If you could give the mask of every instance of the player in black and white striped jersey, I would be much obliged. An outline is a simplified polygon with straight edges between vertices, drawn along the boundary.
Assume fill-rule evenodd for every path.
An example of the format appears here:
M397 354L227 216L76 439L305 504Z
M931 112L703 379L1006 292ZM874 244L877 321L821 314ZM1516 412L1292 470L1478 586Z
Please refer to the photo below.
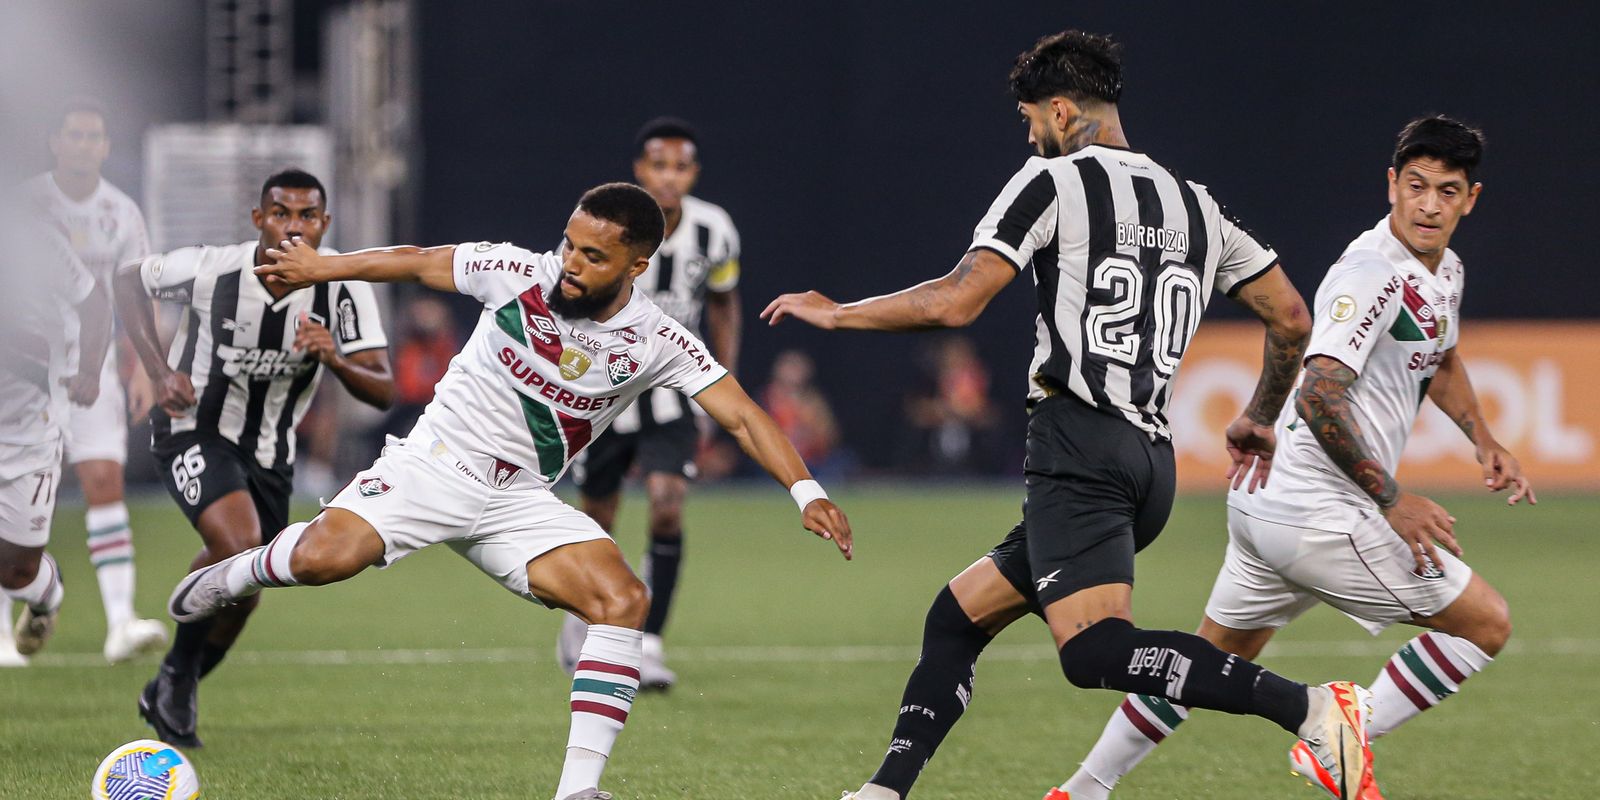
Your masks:
M1120 48L1105 37L1068 31L1043 38L1017 58L1010 82L1037 153L1009 182L978 226L967 254L949 275L896 293L842 305L814 292L780 296L762 314L774 324L790 316L824 328L904 330L967 325L1006 284L1031 265L1039 307L1030 380L1024 519L995 549L948 583L929 610L921 658L909 680L888 752L874 777L848 799L901 800L967 705L977 657L996 633L1031 610L1044 617L1054 636L1063 671L1073 685L1089 688L1146 687L1143 693L1223 711L1267 717L1306 742L1352 799L1370 773L1358 707L1366 691L1346 682L1310 687L1282 678L1190 634L1135 628L1130 611L1135 553L1157 537L1171 510L1176 471L1164 411L1173 379L1213 288L1239 299L1268 325L1264 366L1252 402L1226 433L1239 481L1251 465L1263 483L1274 448L1272 425L1292 385L1311 325L1304 302L1277 264L1277 257L1229 218L1202 186L1183 180L1143 153L1129 149L1117 108L1122 88Z
M200 534L204 547L190 569L206 566L263 543L287 525L295 448L295 428L306 413L324 370L332 372L355 398L379 408L389 407L393 393L386 339L370 284L343 281L291 291L267 287L252 270L265 262L267 248L295 238L319 247L329 221L326 190L314 176L299 170L284 170L266 179L252 219L260 238L228 246L184 248L121 265L115 278L118 307L128 334L156 389L152 449L169 492ZM224 658L255 604L246 601L205 622L181 623L159 673L140 697L140 712L167 742L196 747L197 682ZM162 354L149 299L181 304L184 314L169 350Z
M700 171L698 134L688 122L664 116L647 122L635 137L634 177L660 205L666 220L666 237L635 284L663 311L690 331L699 333L704 319L705 339L715 356L730 372L735 370L740 340L740 240L730 216L720 207L691 195ZM674 684L676 676L664 663L662 634L677 584L683 556L682 506L695 471L694 459L699 441L698 410L683 393L659 387L626 408L611 427L586 449L573 469L583 511L609 532L613 530L623 479L636 463L644 479L649 501L649 544L640 570L651 591L651 608L644 626L644 660L641 666L641 686L662 690ZM557 646L561 666L571 672L584 639L582 622L568 614Z

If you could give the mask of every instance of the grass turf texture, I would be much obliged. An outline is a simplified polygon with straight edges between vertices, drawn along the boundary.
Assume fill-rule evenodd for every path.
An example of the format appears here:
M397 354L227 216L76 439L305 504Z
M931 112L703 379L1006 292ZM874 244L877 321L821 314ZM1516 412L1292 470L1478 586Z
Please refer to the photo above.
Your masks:
M689 504L686 572L669 630L669 662L680 674L679 688L639 700L604 781L619 798L833 798L869 777L885 748L928 603L942 582L999 540L1016 518L1020 488L943 488L840 491L859 538L854 564L799 530L791 502L778 489L699 491ZM335 587L269 591L237 651L203 687L201 728L207 747L192 754L209 798L543 798L552 795L567 734L568 683L550 656L559 616L511 596L447 550L438 547ZM1591 536L1600 498L1568 495L1514 511L1489 498L1446 498L1471 563L1508 596L1517 628L1512 649L1453 699L1377 744L1379 779L1394 798L1580 798L1594 793L1600 709L1587 679L1600 669L1600 592L1593 578L1600 542ZM57 516L53 547L69 589L59 633L34 667L0 672L0 798L80 798L98 761L117 744L149 734L135 715L135 696L154 670L155 658L117 667L95 666L104 628L84 547L80 508L64 507ZM1003 634L981 665L973 705L924 774L915 798L1035 798L1068 775L1093 742L1120 696L1072 689L1061 676L1042 624L1030 616ZM1286 774L1287 735L1261 720L1201 712L1121 785L1119 799L1319 797ZM1180 499L1165 534L1140 560L1135 615L1145 627L1192 628L1198 620L1226 540L1219 498ZM1278 637L1283 646L1263 663L1300 680L1370 679L1412 629L1393 629L1376 642L1338 614L1320 608ZM153 498L134 507L141 613L156 617L198 540L171 503ZM642 549L643 498L628 497L619 538L631 559Z

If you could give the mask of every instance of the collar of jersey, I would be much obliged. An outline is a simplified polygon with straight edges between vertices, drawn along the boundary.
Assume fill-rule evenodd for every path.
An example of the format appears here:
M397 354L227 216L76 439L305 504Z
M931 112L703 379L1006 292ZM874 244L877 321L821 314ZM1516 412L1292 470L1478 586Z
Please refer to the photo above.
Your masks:
M1417 273L1432 286L1437 289L1437 283L1440 279L1438 273L1428 269L1393 232L1391 225L1391 215L1385 215L1375 229L1380 237L1382 251L1408 268L1413 272ZM1456 258L1454 253L1447 247L1445 257L1441 262L1438 270L1453 269Z

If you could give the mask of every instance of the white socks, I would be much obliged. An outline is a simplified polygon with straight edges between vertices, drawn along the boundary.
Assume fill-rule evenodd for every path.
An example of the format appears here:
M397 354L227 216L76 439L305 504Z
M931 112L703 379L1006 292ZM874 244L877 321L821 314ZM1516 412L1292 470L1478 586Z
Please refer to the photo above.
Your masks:
M108 632L134 618L134 580L133 550L128 510L123 502L88 507L85 518L90 560L95 569L107 623Z
M590 625L574 675L571 698L571 726L565 763L555 797L559 800L582 790L597 787L614 742L624 726L639 686L639 669L642 659L642 633L637 630L607 625Z
M48 552L42 554L37 574L33 581L20 589L5 589L4 593L12 599L26 603L38 616L52 613L59 609L64 593L56 562Z
M1371 684L1373 707L1367 728L1370 738L1381 737L1422 712L1436 705L1459 690L1461 683L1487 666L1493 659L1468 640L1436 632L1429 632L1412 639L1392 657Z
M281 531L269 544L246 551L250 555L233 562L226 577L228 592L234 598L248 597L263 588L278 588L299 585L290 568L291 554L309 523L302 522L290 525Z
M1146 757L1188 717L1189 708L1155 697L1130 693L1108 721L1101 736L1072 777L1061 786L1076 800L1106 800L1117 781Z

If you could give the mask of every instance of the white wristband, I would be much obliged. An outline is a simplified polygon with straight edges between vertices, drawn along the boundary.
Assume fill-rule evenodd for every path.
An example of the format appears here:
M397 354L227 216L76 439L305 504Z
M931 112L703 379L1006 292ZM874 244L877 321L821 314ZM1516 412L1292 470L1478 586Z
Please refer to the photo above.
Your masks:
M795 482L788 490L802 512L813 501L819 499L827 499L828 495L817 481L810 479Z

